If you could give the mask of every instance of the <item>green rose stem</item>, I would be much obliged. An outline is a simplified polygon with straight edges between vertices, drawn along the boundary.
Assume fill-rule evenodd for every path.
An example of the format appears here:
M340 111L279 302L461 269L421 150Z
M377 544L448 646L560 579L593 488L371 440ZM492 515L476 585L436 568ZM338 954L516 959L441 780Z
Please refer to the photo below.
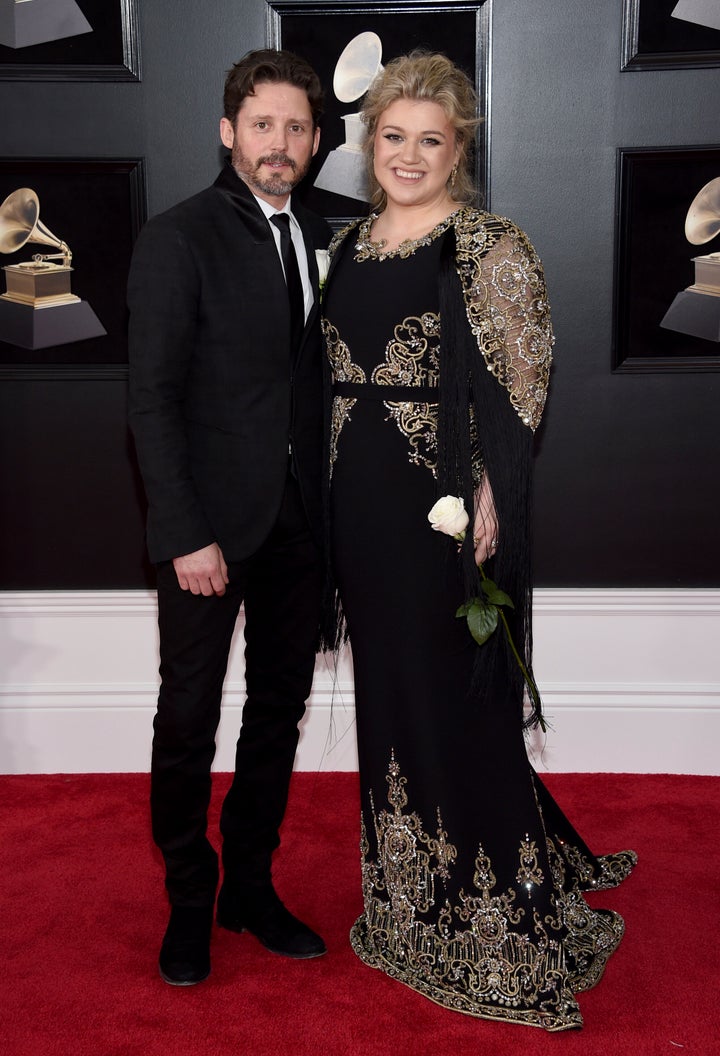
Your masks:
M537 721L543 732L547 732L547 724L541 712L541 701L539 691L514 642L503 607L514 609L513 600L487 577L480 562L478 568L481 579L482 595L471 598L457 609L456 617L466 619L470 633L478 645L483 645L497 629L498 620L502 619L507 639L532 700ZM453 538L460 549L466 537L466 529L469 523L469 517L462 498L451 495L446 495L437 500L427 516L433 529Z
M547 725L541 710L542 706L539 691L535 681L522 659L514 642L505 613L496 605L496 609L503 624L508 641L524 679L534 705L539 725L543 733L547 733ZM478 567L483 582L495 587L485 574L482 563Z
M515 608L511 598L504 592L485 574L482 564L478 564L484 597L474 597L462 605L456 612L456 617L465 617L471 634L479 645L484 644L497 628L498 619L502 620L508 642L522 675L535 708L538 723L544 734L547 732L547 725L541 711L541 701L539 691L533 677L528 670L515 644L503 607ZM462 544L465 532L453 536L458 542Z

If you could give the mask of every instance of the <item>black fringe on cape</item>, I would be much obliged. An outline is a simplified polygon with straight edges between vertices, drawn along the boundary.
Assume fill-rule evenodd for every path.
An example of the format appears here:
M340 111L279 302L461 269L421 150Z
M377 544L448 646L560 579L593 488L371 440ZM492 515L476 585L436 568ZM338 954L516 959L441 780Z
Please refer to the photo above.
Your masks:
M460 554L465 597L480 595L480 577L475 561L472 526L474 506L473 455L469 415L471 406L483 465L491 483L499 527L497 552L484 566L485 574L513 599L515 610L505 610L513 639L527 669L531 670L532 634L531 526L532 522L532 431L523 423L511 403L509 394L488 369L468 320L462 287L455 263L455 229L451 226L443 237L439 280L441 329L439 422L438 427L438 496L449 494L462 496L471 519ZM501 623L486 644L478 646L472 690L482 701L486 692L496 694L501 671L507 684L509 701L522 711L525 683ZM524 724L534 726L540 717L534 709Z

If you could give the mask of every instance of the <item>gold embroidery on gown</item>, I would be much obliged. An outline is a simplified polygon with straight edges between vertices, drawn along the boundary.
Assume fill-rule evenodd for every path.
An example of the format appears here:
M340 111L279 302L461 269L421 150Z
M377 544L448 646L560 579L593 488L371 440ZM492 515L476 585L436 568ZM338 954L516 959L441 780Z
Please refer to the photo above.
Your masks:
M440 318L437 313L426 312L420 317L408 317L395 327L394 336L385 349L385 360L374 368L370 381L377 385L438 388L439 379ZM438 404L405 399L401 401L383 401L389 417L408 439L410 448L409 460L411 464L426 466L436 477ZM352 361L348 346L341 339L336 328L324 319L323 326L334 381L365 382L365 374L361 367ZM332 405L330 452L331 467L336 460L339 435L357 399L345 396L335 396ZM473 413L470 408L470 426L473 449L473 475L476 483L481 479L482 463Z
M458 853L443 826L439 809L436 839L428 834L418 813L408 811L406 780L393 756L387 776L389 810L377 810L371 796L372 819L378 850L377 860L372 860L364 817L361 821L362 876L365 911L351 930L351 943L357 955L367 964L376 967L442 1005L481 1018L534 1025L553 1032L582 1025L582 1018L572 991L587 988L599 979L606 961L622 935L622 922L616 914L599 914L587 907L579 892L550 897L557 913L542 919L532 900L532 890L548 882L538 865L537 848L526 836L518 848L519 875L528 901L519 906L517 893L510 888L499 893L491 862L481 845L477 850L472 892L460 891L454 906L444 894L444 882L450 875ZM555 860L554 880L564 874L560 858L549 840L549 848ZM437 922L422 918L437 906ZM608 926L608 917L620 923L613 929ZM573 966L566 964L566 951L572 955Z
M395 328L393 340L389 342L385 352L385 362L376 367L371 376L371 383L382 385L424 386L438 388L439 364L440 319L438 314L428 312L419 317L408 317ZM436 403L412 401L384 401L384 405L402 433L408 438L411 451L409 460L413 464L424 465L435 473L437 458L437 446L436 441L438 408Z
M421 238L404 242L397 250L386 253L368 237L375 213L359 223L355 260L406 258L441 235L453 224L456 236L456 266L461 280L469 323L488 368L508 392L512 404L523 422L534 430L539 423L545 404L554 341L542 267L533 246L522 231L508 219L466 206L456 211Z
M600 868L599 874L585 855L578 848L562 843L561 848L564 857L577 876L583 889L597 891L610 889L616 887L628 877L637 863L637 855L634 851L628 850L598 857L596 860Z
M559 898L562 920L567 929L564 945L568 960L569 982L573 992L578 993L592 988L600 981L609 957L619 945L624 933L624 921L620 915L612 911L602 909L594 910L585 902L580 885L583 877L572 876L572 886L567 877L568 845L562 842L558 850L553 840L547 839L548 853L555 886L561 893Z
M322 326L326 344L326 352L329 359L334 381L364 383L366 379L363 369L353 362L349 348L341 339L336 328L326 319L322 319ZM332 404L330 446L330 471L336 460L339 436L343 425L350 417L350 411L357 401L352 397L334 396Z
M525 235L512 221L469 207L458 209L421 239L405 241L396 251L385 253L368 236L375 214L359 222L355 260L406 258L441 235L452 225L456 236L456 265L463 289L468 320L488 369L508 392L512 404L523 422L534 430L539 423L545 403L554 343L542 267L533 247ZM349 225L331 242L331 254L345 235L355 225Z
M363 804L361 841L364 912L350 932L354 951L363 960L439 1004L473 1016L559 1031L583 1025L575 994L597 983L624 930L618 914L590 909L581 891L599 889L633 868L633 852L590 861L554 834L573 830L553 823L548 839L543 810L530 791L513 824L503 822L503 785L489 771L476 774L461 803L454 797L454 766L477 766L467 729L477 730L465 679L465 655L431 610L423 608L422 589L414 600L416 638L409 648L398 632L394 591L408 583L409 570L428 559L425 519L406 525L397 495L427 495L429 510L437 459L437 405L406 398L389 400L381 387L438 388L442 351L435 271L440 254L439 244L408 262L415 252L454 225L465 308L483 361L524 424L534 429L540 419L549 373L552 337L541 266L528 240L510 221L464 207L424 239L386 255L368 239L370 220L353 225L335 286L329 282L324 325L334 382L352 383L333 398L332 435L334 544L348 622L365 678L357 694ZM402 526L402 549L377 541L369 503L379 492ZM437 681L457 735L431 747L424 738L436 734ZM476 481L482 466L477 424L469 420ZM392 744L402 755L415 787L409 789L394 752L387 772L387 758ZM526 780L524 753L516 752L511 772ZM398 299L384 298L389 279L398 283ZM374 660L393 642L392 664ZM384 779L389 807L376 808ZM392 434L396 427L407 438L407 452ZM450 663L458 678L438 678ZM484 820L485 803L499 812ZM389 418L371 409L382 401ZM354 400L353 383L367 387ZM372 605L366 600L375 575Z
M510 401L524 423L535 430L540 420L545 403L554 340L540 261L527 237L510 221L470 207L458 209L422 238L406 241L396 250L385 253L368 235L376 214L348 226L333 238L330 249L331 257L346 234L356 227L355 261L407 258L442 235L451 226L455 227L457 251L456 265L462 285L468 319L488 369L509 393ZM439 369L440 320L438 314L426 312L420 317L406 319L396 327L394 337L386 347L385 360L374 369L371 381L376 384L438 386ZM410 441L410 463L426 466L436 475L437 405L412 401L387 402L390 416ZM335 329L323 323L335 381L366 381L363 370L351 361L350 352ZM349 397L334 397L332 414L331 465L336 459L339 434L355 401ZM477 483L483 471L479 450L474 457L473 475Z
M385 361L374 369L370 380L375 384L438 387L439 363L440 319L437 313L426 312L420 317L408 317L395 327L393 340L389 342L385 352Z
M416 239L405 239L395 250L384 250L384 242L375 242L370 237L371 226L378 217L378 213L373 213L359 222L359 229L355 247L356 252L355 261L361 261L372 259L382 260L396 258L406 259L415 253L417 249L429 245L449 228L462 209L458 209L439 223L428 233ZM352 224L339 233L339 242L345 233L352 228ZM330 252L334 251L336 240L332 240L330 248Z

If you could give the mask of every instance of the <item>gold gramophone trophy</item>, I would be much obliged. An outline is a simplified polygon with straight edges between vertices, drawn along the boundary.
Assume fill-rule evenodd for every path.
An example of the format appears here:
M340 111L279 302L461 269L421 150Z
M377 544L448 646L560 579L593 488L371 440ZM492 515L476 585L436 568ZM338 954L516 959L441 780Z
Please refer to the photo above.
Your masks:
M692 258L695 269L695 282L677 294L660 324L664 328L717 342L720 342L720 251ZM707 183L698 193L691 204L685 220L685 236L692 245L702 245L712 240L720 231L720 176Z
M104 335L106 331L89 305L71 292L72 254L67 244L52 233L39 219L39 202L37 194L29 188L20 188L8 196L0 207L0 253L14 253L30 242L56 247L57 253L34 254L32 260L3 266L6 279L6 292L0 296L0 340L29 349L36 349L73 342Z
M345 143L330 151L314 183L314 187L369 203L369 197L362 154L362 146L365 130L358 112L342 116L345 127ZM368 31L354 36L343 50L336 65L333 80L333 88L336 98L343 103L354 103L364 95L375 77L381 72L382 42L376 33Z

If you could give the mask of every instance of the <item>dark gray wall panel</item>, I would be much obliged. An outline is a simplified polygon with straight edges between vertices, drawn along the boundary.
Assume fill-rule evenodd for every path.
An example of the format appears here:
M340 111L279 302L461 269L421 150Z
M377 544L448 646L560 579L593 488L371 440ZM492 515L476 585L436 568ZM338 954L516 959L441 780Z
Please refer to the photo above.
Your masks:
M620 72L622 3L583 5L575 0L493 0L490 208L515 219L535 242L545 263L558 338L548 413L539 437L536 494L536 578L539 585L664 586L718 586L716 482L720 477L720 444L716 422L720 385L719 374L613 375L611 367L616 148L621 147L720 144L720 69ZM0 407L2 489L0 586L13 589L139 587L149 582L143 556L141 499L124 421L123 381L1 381ZM176 0L170 7L155 0L140 0L141 83L57 84L3 83L0 152L6 156L145 156L150 215L201 188L214 177L220 156L218 133L224 72L245 50L265 43L265 0Z
M578 4L571 0L536 4L523 0L494 0L491 209L509 215L527 229L546 265L557 339L551 395L539 443L536 482L536 579L539 585L710 586L720 582L720 563L717 559L717 505L711 482L720 478L720 446L717 423L719 374L612 375L611 358L616 151L618 147L720 143L720 69L620 73L621 4Z
M129 448L126 424L125 384L111 381L22 381L0 384L0 418L3 436L0 451L1 508L0 519L0 581L3 589L130 589L152 583L152 576L144 554L144 517L142 491Z

